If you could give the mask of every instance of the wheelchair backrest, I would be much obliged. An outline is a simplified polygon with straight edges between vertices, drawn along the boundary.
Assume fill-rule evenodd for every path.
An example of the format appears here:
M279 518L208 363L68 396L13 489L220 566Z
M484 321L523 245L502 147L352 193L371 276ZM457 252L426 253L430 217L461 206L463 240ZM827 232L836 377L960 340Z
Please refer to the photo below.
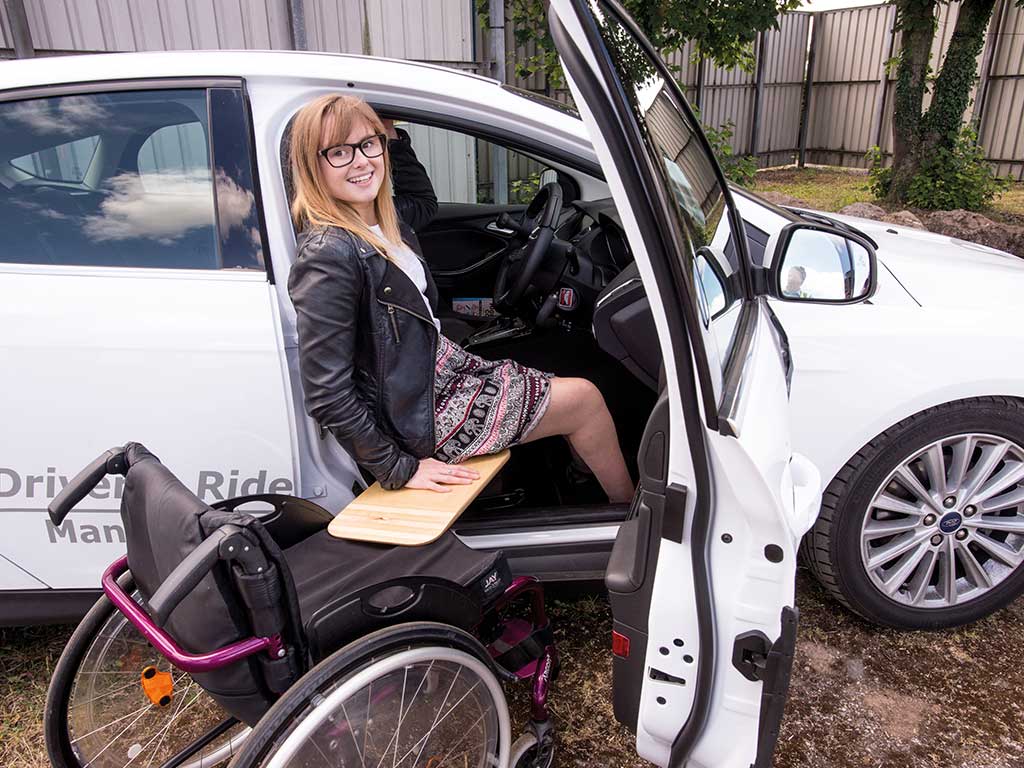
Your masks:
M229 524L241 528L249 546L260 548L270 566L257 575L245 575L229 562L217 562L169 615L163 628L189 653L206 653L259 633L281 632L288 646L288 657L273 663L264 655L248 657L220 670L193 675L194 679L235 717L253 724L284 689L300 675L304 664L304 649L294 589L281 552L257 520L243 512L215 510L193 495L146 447L133 442L124 447L128 468L121 508L127 544L129 569L144 600L152 597L180 563L220 527Z

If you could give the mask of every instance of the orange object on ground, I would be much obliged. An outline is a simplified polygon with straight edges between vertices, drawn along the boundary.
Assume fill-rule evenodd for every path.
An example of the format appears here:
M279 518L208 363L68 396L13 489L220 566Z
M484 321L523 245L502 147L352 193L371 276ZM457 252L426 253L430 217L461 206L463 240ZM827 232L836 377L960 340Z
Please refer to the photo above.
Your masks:
M170 703L173 692L173 680L170 673L158 671L154 666L148 666L141 672L141 685L147 697L155 706L163 707Z

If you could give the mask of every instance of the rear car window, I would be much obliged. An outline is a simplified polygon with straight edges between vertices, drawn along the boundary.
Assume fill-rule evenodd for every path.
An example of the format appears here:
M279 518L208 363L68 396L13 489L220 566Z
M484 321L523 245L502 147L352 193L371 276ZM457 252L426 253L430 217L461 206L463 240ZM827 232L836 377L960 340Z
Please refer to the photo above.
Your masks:
M225 267L217 221L214 165L211 158L207 94L205 88L86 94L17 101L0 102L0 232L0 262L13 263L127 267L218 269ZM240 228L249 225L255 201L245 189L236 194ZM251 264L229 265L259 267L256 254Z

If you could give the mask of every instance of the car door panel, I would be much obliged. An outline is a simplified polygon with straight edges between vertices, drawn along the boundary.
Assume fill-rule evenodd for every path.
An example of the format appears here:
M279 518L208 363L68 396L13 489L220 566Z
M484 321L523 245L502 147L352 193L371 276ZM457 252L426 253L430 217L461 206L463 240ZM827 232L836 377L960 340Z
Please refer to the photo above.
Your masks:
M612 559L609 577L616 630L627 635L630 647L616 659L616 714L636 729L638 754L659 765L694 764L746 768L772 750L778 723L771 704L784 696L793 639L783 619L792 613L796 545L807 513L795 510L786 371L763 301L753 293L753 271L744 243L742 224L707 145L672 78L616 2L552 0L552 30L575 100L592 135L648 295L665 362L665 405L655 410L644 445L646 451L662 431L669 437L664 481L643 471L634 513ZM724 243L731 229L736 243L733 309L724 314L731 323L726 339L701 301L695 259L700 246ZM802 471L803 501L817 496L815 473ZM684 310L673 314L673 300ZM643 603L649 602L644 626Z
M118 511L124 480L105 479L58 528L51 524L45 507L77 469L102 450L132 440L144 442L207 502L248 493L293 491L295 485L289 405L275 290L264 262L266 249L250 158L249 121L240 80L224 80L203 88L192 80L144 90L128 82L68 97L58 90L30 102L0 99L0 114L36 115L18 136L32 154L51 152L52 143L95 135L95 152L76 158L81 188L102 190L103 204L60 209L60 228L47 225L54 212L41 198L34 208L12 210L38 229L40 241L0 244L0 328L0 368L19 372L0 408L6 431L0 454L0 508L11 535L0 542L0 555L51 588L95 588L103 568L123 552L125 538ZM61 131L49 134L44 129L52 115L62 115ZM7 134L1 143L21 151ZM13 211L0 207L1 221Z
M452 298L456 290L462 296L491 297L498 268L513 234L497 226L496 221L501 212L518 216L526 206L515 206L465 203L439 203L438 211L430 225L418 234L425 259L442 295Z

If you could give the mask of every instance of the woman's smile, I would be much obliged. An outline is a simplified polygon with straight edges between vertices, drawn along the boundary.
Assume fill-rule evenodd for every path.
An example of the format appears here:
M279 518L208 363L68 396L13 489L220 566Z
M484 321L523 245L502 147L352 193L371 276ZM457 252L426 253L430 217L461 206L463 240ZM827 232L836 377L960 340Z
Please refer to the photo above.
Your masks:
M346 179L351 183L363 187L368 186L371 182L375 172L371 171L363 173L357 176Z

